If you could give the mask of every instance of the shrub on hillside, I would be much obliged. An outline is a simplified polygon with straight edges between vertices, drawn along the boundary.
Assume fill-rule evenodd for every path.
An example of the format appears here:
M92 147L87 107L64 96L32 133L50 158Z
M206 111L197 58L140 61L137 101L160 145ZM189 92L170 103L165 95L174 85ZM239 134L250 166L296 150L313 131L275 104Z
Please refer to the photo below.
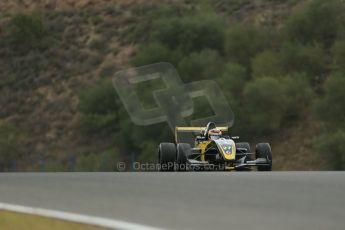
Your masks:
M38 14L15 14L11 19L10 23L8 27L8 39L10 44L17 50L21 50L26 51L32 49L43 48L48 44L44 42L44 38L46 37L47 33L45 29L42 16Z
M118 109L117 97L116 92L113 87L111 81L102 81L97 83L93 86L84 89L81 93L79 97L79 104L78 108L81 113L81 124L84 129L89 132L102 130L105 131L113 130L116 126L117 115Z
M280 83L284 86L284 93L287 100L285 106L284 119L288 121L296 118L307 111L311 102L312 98L314 94L312 89L309 84L307 76L303 73L296 73L291 75L285 76L280 79Z
M330 133L328 133L321 135L314 139L313 146L316 151L321 154L327 159L328 159L332 170L345 170L345 131L341 130L336 130L338 131L333 131Z
M256 54L261 52L266 49L269 45L270 41L267 31L265 31L261 28L256 27L252 25L246 24L238 24L231 27L227 34L225 44L226 55L230 58L231 61L236 62L246 67L250 67L251 60Z
M231 14L237 11L242 9L244 7L251 4L251 1L249 0L234 0L230 1L226 0L210 0L209 2L217 9L226 12L227 14Z
M286 39L290 41L295 41L300 42L303 44L318 42L322 44L326 47L330 47L333 43L337 36L341 23L340 17L344 10L343 3L338 0L331 0L327 1L321 0L313 0L308 3L303 7L295 11L289 18L286 24Z
M249 76L246 70L246 68L236 63L227 63L224 67L224 71L222 72L220 76L216 76L216 79L219 85L222 89L225 96L229 99L233 97L233 96L239 98L242 94L243 89L246 83L249 79Z
M281 62L282 68L284 69L285 73L288 73L295 72L297 68L299 70L303 68L303 64L300 63L301 60L298 58L302 45L298 43L287 42L283 42L281 46L280 52Z
M309 104L311 93L308 83L302 78L298 79L295 75L291 77L283 77L279 78L265 77L255 79L246 85L244 91L244 111L248 131L255 133L266 134L275 132L280 128L284 121L288 121L301 114L301 111Z
M41 170L45 172L61 172L66 171L66 168L64 164L58 160L56 159L52 159L47 161L46 161L44 165L45 166L42 166Z
M220 56L218 52L214 50L207 50L209 49L196 53L192 53L181 60L178 65L178 69L181 76L185 81L189 82L194 80L209 79L213 79L217 77L221 74L223 66L223 60Z
M244 103L246 114L247 125L253 133L260 134L265 134L277 131L281 124L285 109L284 105L287 103L287 99L284 94L284 87L277 79L273 78L263 77L255 80L247 84L244 90L245 103Z
M308 75L312 77L312 80L325 74L327 71L329 63L329 59L328 55L325 51L320 45L316 44L312 45L306 46L302 48L301 49L299 53L298 60L300 60L300 69L297 68L297 70L306 72Z
M90 154L81 156L77 159L76 170L76 171L85 172L90 172L99 171L100 163L100 159L98 155L94 154Z
M327 72L328 68L329 61L329 57L326 51L318 44L312 44L304 46L300 44L296 43L285 42L282 46L281 53L281 64L283 69L285 73L292 74L296 72L302 72L306 73L309 77L311 81L312 81L318 77L323 75Z
M340 40L342 41L337 41L332 48L333 58L333 67L335 71L339 71L343 73L345 73L345 64L344 66L345 60L345 40Z
M279 53L270 50L266 50L256 56L255 57L252 61L252 76L255 77L259 77L270 76L274 77L276 76L280 76L284 74L284 71L282 67L282 62Z
M336 129L340 129L345 130L345 99L344 101L345 96L345 92L344 88L345 82L345 76L342 74L337 74L329 77L325 84L325 89L324 96L319 99L315 103L315 111L318 118L325 124L325 128L330 131Z
M96 83L96 84L83 90L80 95L79 112L81 113L80 118L81 128L88 134L96 135L100 138L105 137L112 137L117 147L123 155L125 155L133 151L137 152L140 156L141 152L146 155L147 147L141 144L144 142L155 142L157 147L158 142L174 138L171 135L171 131L167 126L162 127L165 123L154 125L156 126L136 126L131 119L119 100L115 90L110 81L105 80ZM105 163L103 158L110 159L108 155L101 155L89 154L91 155L82 156L78 161L78 170L86 171L101 170L110 170L110 165ZM152 86L158 86L158 82L141 87L138 92L140 92L140 103L145 105L145 100L152 96ZM92 161L96 159L97 165L92 165ZM153 133L152 130L159 130Z
M140 144L141 154L140 154L138 159L136 159L140 162L156 162L157 160L157 145L158 143L154 141L145 141Z
M134 66L138 66L150 64L160 62L167 62L171 63L176 66L177 66L177 64L181 58L182 54L181 54L180 50L172 50L163 45L159 43L152 43L148 45L143 45L139 47L138 52L132 59L130 63Z
M3 171L8 171L12 170L11 165L15 162L19 160L23 153L23 142L25 138L22 132L13 126L8 124L0 124L0 172Z
M188 9L180 6L184 4L164 4L148 3L143 4L137 4L132 6L130 10L131 10L131 14L136 16L131 18L133 20L133 24L129 26L120 36L127 42L131 42L135 43L140 42L147 42L150 37L150 33L147 32L153 30L153 24L157 23L158 19L167 18L171 19L176 18L177 15L181 16L185 14Z
M99 171L115 171L116 169L116 164L120 159L120 155L118 149L114 149L116 148L109 150L100 154L99 158Z
M191 17L173 18L168 18L157 21L153 26L153 30L151 40L160 42L166 46L171 49L179 49L185 53L196 52L200 51L204 49L211 49L218 50L218 52L223 52L224 37L225 25L221 19L213 16L203 15L196 15Z

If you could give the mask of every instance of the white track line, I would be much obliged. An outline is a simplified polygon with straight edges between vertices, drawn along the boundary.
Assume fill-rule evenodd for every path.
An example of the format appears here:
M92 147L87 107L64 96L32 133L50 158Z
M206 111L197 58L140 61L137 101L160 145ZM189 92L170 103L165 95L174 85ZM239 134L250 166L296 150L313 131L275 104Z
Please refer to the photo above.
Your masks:
M5 203L0 203L0 210L4 210L22 213L36 215L53 218L85 224L93 225L112 229L121 230L158 230L160 229L149 226L138 224L117 220L98 217L85 215L66 212L39 208L16 205Z

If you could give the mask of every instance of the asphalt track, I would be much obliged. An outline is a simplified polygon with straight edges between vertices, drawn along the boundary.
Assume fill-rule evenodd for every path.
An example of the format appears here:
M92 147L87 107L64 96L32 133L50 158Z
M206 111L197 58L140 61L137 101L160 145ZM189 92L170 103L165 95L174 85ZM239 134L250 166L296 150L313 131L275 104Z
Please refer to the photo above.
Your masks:
M306 230L311 229L345 229L345 172L238 172L234 173L214 172L163 173L152 172L148 173L8 173L0 173L0 202L51 209L115 219L169 229L300 229Z

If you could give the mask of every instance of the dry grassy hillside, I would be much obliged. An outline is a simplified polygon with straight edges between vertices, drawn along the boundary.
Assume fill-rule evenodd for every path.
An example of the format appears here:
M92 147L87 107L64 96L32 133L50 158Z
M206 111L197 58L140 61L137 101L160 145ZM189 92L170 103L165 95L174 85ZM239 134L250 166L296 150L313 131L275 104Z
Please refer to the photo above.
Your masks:
M120 37L120 31L126 27L127 21L132 18L128 11L117 12L113 14L111 6L106 14L107 1L33 1L11 1L1 2L0 9L5 15L1 20L3 24L7 23L9 15L22 11L29 12L27 9L34 11L40 11L43 15L46 29L48 33L56 33L56 42L53 46L38 54L28 53L13 56L2 60L5 71L1 73L3 79L9 77L5 75L15 71L10 67L15 63L28 63L21 71L22 77L20 85L16 84L9 87L4 85L1 89L1 103L3 108L1 116L2 122L10 123L23 130L30 136L26 144L26 149L35 159L37 154L48 155L53 154L64 155L76 149L83 149L83 142L78 131L78 114L77 109L79 92L82 87L96 81L102 77L111 77L107 73L128 67L128 58L133 51L135 45L123 43ZM128 6L120 3L116 8ZM101 20L97 27L93 21ZM1 50L2 54L10 51ZM100 147L95 143L95 150ZM32 66L39 62L39 66ZM43 58L47 63L42 63Z
M24 132L27 138L23 143L25 147L25 160L19 168L25 168L25 163L31 163L31 169L37 169L38 159L42 156L49 158L54 155L62 158L75 153L95 152L112 147L106 139L91 139L80 134L78 106L80 90L102 78L110 78L115 71L129 67L129 60L136 52L136 39L133 39L133 30L143 17L144 8L152 7L156 4L174 4L181 8L195 8L193 1L171 1L99 0L34 0L1 0L0 5L0 36L6 36L8 25L12 16L19 13L39 12L42 16L44 24L45 38L49 40L45 48L37 51L30 50L13 52L16 47L4 46L0 47L0 79L1 106L0 123L8 123L13 125ZM301 123L293 124L271 140L276 155L275 162L275 169L305 169L310 170L324 168L321 158L311 152L311 135L319 129L309 120L313 118L307 118ZM224 15L229 21L251 21L258 24L267 24L279 27L281 21L285 19L292 8L296 7L296 3L275 3L271 1L239 1L235 7L229 9L224 1L209 1L213 3L218 13ZM139 10L141 15L136 15ZM287 158L291 160L286 163Z

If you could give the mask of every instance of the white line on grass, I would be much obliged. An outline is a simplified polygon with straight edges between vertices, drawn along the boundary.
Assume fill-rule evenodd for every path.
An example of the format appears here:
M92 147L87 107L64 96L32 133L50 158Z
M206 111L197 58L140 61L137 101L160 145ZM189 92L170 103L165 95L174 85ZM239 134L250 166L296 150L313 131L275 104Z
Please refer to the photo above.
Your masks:
M138 224L117 220L80 214L71 213L67 212L53 210L17 205L5 203L0 203L0 210L4 210L22 213L36 215L53 218L85 224L94 225L96 226L108 228L120 230L158 230L160 229L149 226Z

